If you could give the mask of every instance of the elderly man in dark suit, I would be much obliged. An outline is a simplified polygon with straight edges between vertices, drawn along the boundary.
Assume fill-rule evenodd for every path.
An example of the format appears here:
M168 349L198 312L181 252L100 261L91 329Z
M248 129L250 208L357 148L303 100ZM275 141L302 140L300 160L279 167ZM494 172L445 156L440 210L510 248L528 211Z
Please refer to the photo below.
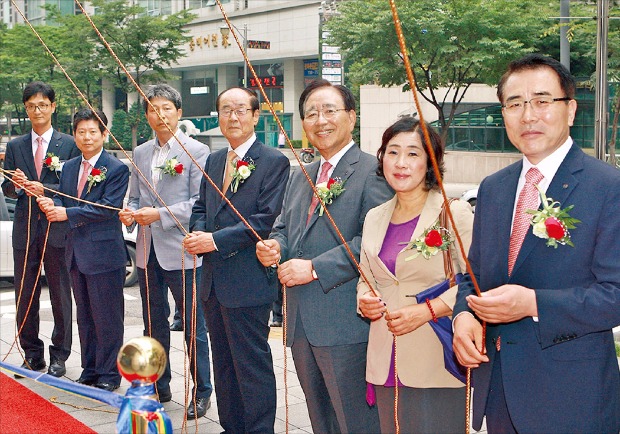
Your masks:
M280 282L287 287L288 343L291 347L296 369L305 395L314 432L350 432L367 433L380 431L376 407L369 407L365 400L366 385L365 380L366 352L370 324L357 314L356 301L357 270L327 217L323 214L303 173L297 171L287 187L282 213L275 225L268 241L257 244L257 254L262 264L268 267L282 261L278 271ZM383 179L376 175L377 159L361 151L351 138L356 119L354 95L346 87L333 85L322 79L310 84L300 96L299 107L304 129L310 141L321 153L321 160L306 166L310 176L317 184L332 179L342 182L344 189L327 207L348 244L358 261L363 223L368 210L388 200L393 194Z
M271 306L277 295L277 282L273 269L266 269L259 263L254 252L256 238L211 185L203 178L199 197L194 206L190 224L192 232L185 242L188 253L203 254L202 294L211 343L217 403L220 423L226 432L237 433L259 432L264 433L274 432L276 401L276 384L268 338ZM259 103L255 92L244 88L232 88L221 93L216 101L221 131L228 141L229 146L210 155L207 159L205 171L261 238L267 238L274 222L281 210L283 196L289 173L289 160L280 151L266 146L257 138L254 129L259 117Z
M480 186L469 258L483 297L476 297L469 275L460 286L454 311L454 347L461 364L473 369L474 403L473 427L479 429L486 414L488 433L618 433L620 429L620 374L614 348L612 329L620 323L620 211L620 171L585 154L570 138L570 129L576 114L575 81L565 67L555 60L539 55L529 55L510 64L497 87L508 137L523 154L523 159L485 179ZM481 320L487 322L486 342L482 342ZM542 203L539 190L555 203ZM568 209L567 215L556 215L560 209Z
M32 132L8 142L4 170L15 171L14 175L5 177L2 188L6 197L17 198L12 240L14 252L14 279L16 291L17 312L16 316L20 342L25 354L25 360L22 369L43 370L46 366L43 341L39 338L39 302L41 290L40 279L35 283L41 261L43 261L51 302L54 324L52 335L52 344L49 349L50 361L48 373L59 378L66 373L65 362L71 353L72 333L72 306L70 282L64 259L65 238L68 227L67 222L57 222L50 225L49 236L44 256L43 251L48 223L44 213L36 206L35 197L45 195L51 197L54 193L42 187L57 190L61 171L65 161L80 155L72 137L52 129L51 117L56 108L55 93L52 87L42 82L33 82L24 87L23 102L32 125Z
M67 221L70 229L67 235L66 260L72 281L77 311L77 318L81 349L83 371L77 382L110 391L120 387L120 376L116 364L116 359L123 342L124 322L124 304L123 291L126 264L128 257L117 209L121 209L128 184L129 168L102 148L107 135L105 114L87 109L80 109L74 116L73 127L77 145L83 156L74 158L65 164L58 191L66 196L56 195L53 200L49 198L38 198L39 205L50 221ZM91 203L79 201L75 198L82 199Z

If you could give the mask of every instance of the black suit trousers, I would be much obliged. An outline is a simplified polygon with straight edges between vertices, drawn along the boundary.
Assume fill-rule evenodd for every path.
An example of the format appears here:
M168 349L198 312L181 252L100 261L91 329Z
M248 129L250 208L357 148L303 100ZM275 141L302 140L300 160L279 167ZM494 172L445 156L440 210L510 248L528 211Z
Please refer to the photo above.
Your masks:
M45 358L44 342L39 338L41 277L37 280L42 257L46 280L48 284L54 324L49 352L51 358L66 361L71 352L72 336L72 305L70 281L67 268L65 264L65 249L52 246L49 242L45 245L45 237L48 224L46 220L39 220L35 230L29 236L35 241L30 244L28 250L14 249L14 281L17 312L16 316L20 342L27 358Z

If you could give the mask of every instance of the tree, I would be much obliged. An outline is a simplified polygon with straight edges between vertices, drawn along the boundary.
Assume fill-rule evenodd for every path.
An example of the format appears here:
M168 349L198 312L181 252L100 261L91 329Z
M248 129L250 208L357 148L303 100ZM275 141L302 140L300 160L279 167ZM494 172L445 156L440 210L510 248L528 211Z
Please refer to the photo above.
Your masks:
M536 0L523 0L518 2L507 0L403 0L396 3L407 44L409 59L416 77L416 87L424 99L437 109L439 122L444 140L460 103L472 83L496 84L507 63L533 50L549 24L545 18L557 13L558 6ZM340 4L339 14L330 19L326 25L331 34L331 42L341 47L346 63L350 65L350 79L354 85L374 83L384 86L403 85L407 80L388 2L384 0L350 0ZM445 97L440 97L435 91L442 86L450 90ZM410 87L405 83L402 90L407 91ZM444 112L449 104L449 112Z
M132 128L135 127L139 136L147 139L151 137L152 132L140 103L134 103L128 112L121 109L117 110L114 114L113 123L111 128L111 132L125 150L132 150ZM118 150L117 145L110 138L110 142L107 146L108 149Z

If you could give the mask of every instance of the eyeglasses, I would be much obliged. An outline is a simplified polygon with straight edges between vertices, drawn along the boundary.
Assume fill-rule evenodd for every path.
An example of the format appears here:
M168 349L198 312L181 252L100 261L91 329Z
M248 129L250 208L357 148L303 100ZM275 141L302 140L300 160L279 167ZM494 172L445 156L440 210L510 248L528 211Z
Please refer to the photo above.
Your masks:
M51 105L52 104L46 104L32 105L28 104L24 106L27 112L35 112L37 108L41 113L45 113L46 112L50 109Z
M525 104L529 103L533 112L538 114L543 113L555 102L562 101L569 101L573 98L567 97L557 98L553 98L546 96L534 97L528 101L521 100L519 99L510 101L502 106L504 113L510 116L514 116L521 115L525 109Z
M230 117L233 113L234 112L235 113L237 117L241 117L246 115L245 114L251 109L247 108L243 108L233 109L235 110L228 108L219 111L219 115L223 117Z
M341 109L335 109L313 110L309 111L305 113L304 120L311 124L317 122L321 113L326 120L330 120L334 119L339 111L350 111L347 109L343 108Z

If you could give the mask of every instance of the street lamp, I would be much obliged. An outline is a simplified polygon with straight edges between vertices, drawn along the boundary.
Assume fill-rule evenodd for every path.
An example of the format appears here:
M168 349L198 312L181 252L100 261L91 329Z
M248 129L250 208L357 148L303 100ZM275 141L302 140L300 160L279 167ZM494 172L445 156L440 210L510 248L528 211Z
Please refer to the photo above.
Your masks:
M248 46L247 31L247 23L243 23L243 30L241 36L243 39L243 49L247 57ZM248 72L247 63L244 57L244 81L243 83L244 87L248 87ZM220 32L224 38L228 37L230 33L230 28L226 25L221 25L220 28ZM237 32L239 35L242 31L234 25L235 24L229 23Z

